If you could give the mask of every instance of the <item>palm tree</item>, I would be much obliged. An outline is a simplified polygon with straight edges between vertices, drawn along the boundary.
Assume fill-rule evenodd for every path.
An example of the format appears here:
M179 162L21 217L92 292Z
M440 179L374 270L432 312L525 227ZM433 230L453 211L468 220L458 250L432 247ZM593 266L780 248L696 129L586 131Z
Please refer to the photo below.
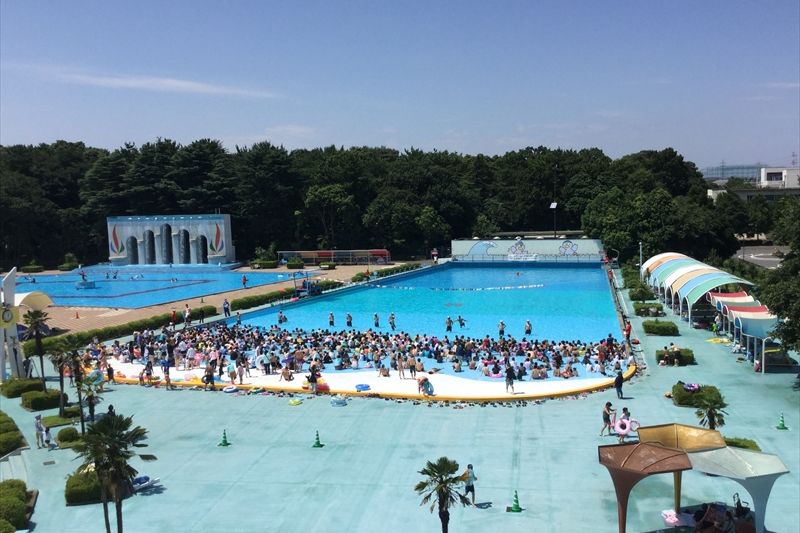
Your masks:
M728 405L720 394L713 394L711 395L703 395L696 399L695 406L697 407L696 414L702 426L707 426L712 430L725 425L724 415L728 414L723 409Z
M111 532L108 510L109 497L115 502L117 533L123 533L122 500L133 491L132 482L138 472L128 462L137 455L144 461L156 460L155 456L147 454L138 454L131 448L146 447L143 441L147 439L147 430L139 426L131 429L133 418L115 414L105 416L89 426L82 442L73 448L84 461L82 468L93 467L98 476L101 492L106 529L107 533Z
M47 327L46 323L48 319L48 314L43 311L30 309L23 317L23 321L28 327L27 338L34 338L37 354L40 360L40 369L44 393L47 390L43 364L44 354L42 340L43 333Z
M59 388L60 392L59 403L59 417L65 417L64 392L64 372L66 368L69 368L70 362L70 357L69 352L65 351L59 347L49 354L48 353L49 358L53 365L59 376Z
M424 495L420 505L425 505L431 502L430 510L431 514L436 506L438 508L438 512L441 523L442 533L448 533L449 515L449 508L455 506L459 503L465 506L469 505L469 500L456 490L456 486L463 483L463 476L455 474L460 470L458 463L446 457L440 457L435 463L428 461L423 469L418 472L427 478L417 483L414 490L419 494Z

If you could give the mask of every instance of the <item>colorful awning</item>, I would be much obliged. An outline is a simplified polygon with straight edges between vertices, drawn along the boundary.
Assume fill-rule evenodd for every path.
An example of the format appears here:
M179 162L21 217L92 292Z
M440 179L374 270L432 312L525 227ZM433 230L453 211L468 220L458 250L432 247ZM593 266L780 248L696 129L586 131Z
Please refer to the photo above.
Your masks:
M653 269L665 261L674 258L684 258L689 257L684 254L672 252L666 252L652 257L643 263L640 268L640 275L643 277L647 277Z

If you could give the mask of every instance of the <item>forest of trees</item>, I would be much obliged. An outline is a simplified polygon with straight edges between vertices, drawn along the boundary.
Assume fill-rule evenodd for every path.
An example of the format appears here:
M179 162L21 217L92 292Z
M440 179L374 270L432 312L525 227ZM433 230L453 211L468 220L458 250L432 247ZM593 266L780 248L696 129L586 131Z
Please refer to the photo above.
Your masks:
M769 229L769 210L745 206L734 194L725 194L714 204L706 197L706 185L695 165L672 149L639 152L613 160L598 149L569 150L528 147L499 156L469 155L448 152L359 147L288 150L265 142L227 152L218 140L201 139L184 146L164 138L139 146L128 144L111 152L63 141L35 146L0 146L0 215L3 268L35 262L51 267L63 262L65 253L74 253L85 265L108 260L106 216L230 212L239 259L250 259L255 248L274 244L280 249L388 247L396 258L423 255L433 246L447 246L451 238L467 238L505 231L552 229L551 201L558 201L558 228L582 229L628 257L638 256L638 242L643 241L645 256L667 250L680 251L702 260L710 254L728 258L737 248L734 232Z

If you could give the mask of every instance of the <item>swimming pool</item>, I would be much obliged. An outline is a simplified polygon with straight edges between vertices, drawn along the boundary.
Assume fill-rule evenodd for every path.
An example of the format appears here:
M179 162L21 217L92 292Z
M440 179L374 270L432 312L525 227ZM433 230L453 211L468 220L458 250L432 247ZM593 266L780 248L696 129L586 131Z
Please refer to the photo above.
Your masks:
M387 280L377 280L363 287L340 291L287 306L282 310L289 320L283 327L289 329L299 327L307 330L328 327L328 315L332 312L335 318L335 329L345 329L345 314L352 314L354 328L364 330L371 328L383 332L391 331L388 322L389 313L395 313L397 330L412 334L447 335L463 335L470 337L498 336L498 322L505 321L507 335L512 335L518 339L524 336L524 324L527 319L533 323L533 339L599 341L611 333L619 338L619 324L606 275L601 265L577 264L566 265L509 263L479 264L449 263ZM277 323L278 307L246 314L243 321L252 325L267 326ZM446 332L445 321L449 315L454 322L452 333ZM460 328L456 319L459 314L466 320L465 327ZM378 313L381 326L374 328L373 313Z
M149 267L138 265L121 267L93 266L83 268L89 281L94 282L95 288L78 289L75 285L82 280L78 271L55 275L32 275L36 282L17 276L17 292L41 291L49 295L56 306L137 308L234 290L242 288L242 273L213 266L183 266L171 268L162 265ZM291 280L292 274L272 272L247 272L248 287L259 286ZM319 274L305 271L299 276Z

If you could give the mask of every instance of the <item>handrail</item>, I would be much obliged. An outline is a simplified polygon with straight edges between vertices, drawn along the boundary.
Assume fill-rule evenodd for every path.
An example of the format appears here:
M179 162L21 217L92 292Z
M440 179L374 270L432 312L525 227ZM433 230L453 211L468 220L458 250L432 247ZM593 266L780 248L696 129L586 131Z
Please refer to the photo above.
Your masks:
M571 255L549 254L531 254L529 259L509 259L506 255L491 254L452 255L452 261L477 262L518 262L522 263L533 262L577 263L586 262L601 262L604 257L600 254L593 253L591 254L575 254Z

